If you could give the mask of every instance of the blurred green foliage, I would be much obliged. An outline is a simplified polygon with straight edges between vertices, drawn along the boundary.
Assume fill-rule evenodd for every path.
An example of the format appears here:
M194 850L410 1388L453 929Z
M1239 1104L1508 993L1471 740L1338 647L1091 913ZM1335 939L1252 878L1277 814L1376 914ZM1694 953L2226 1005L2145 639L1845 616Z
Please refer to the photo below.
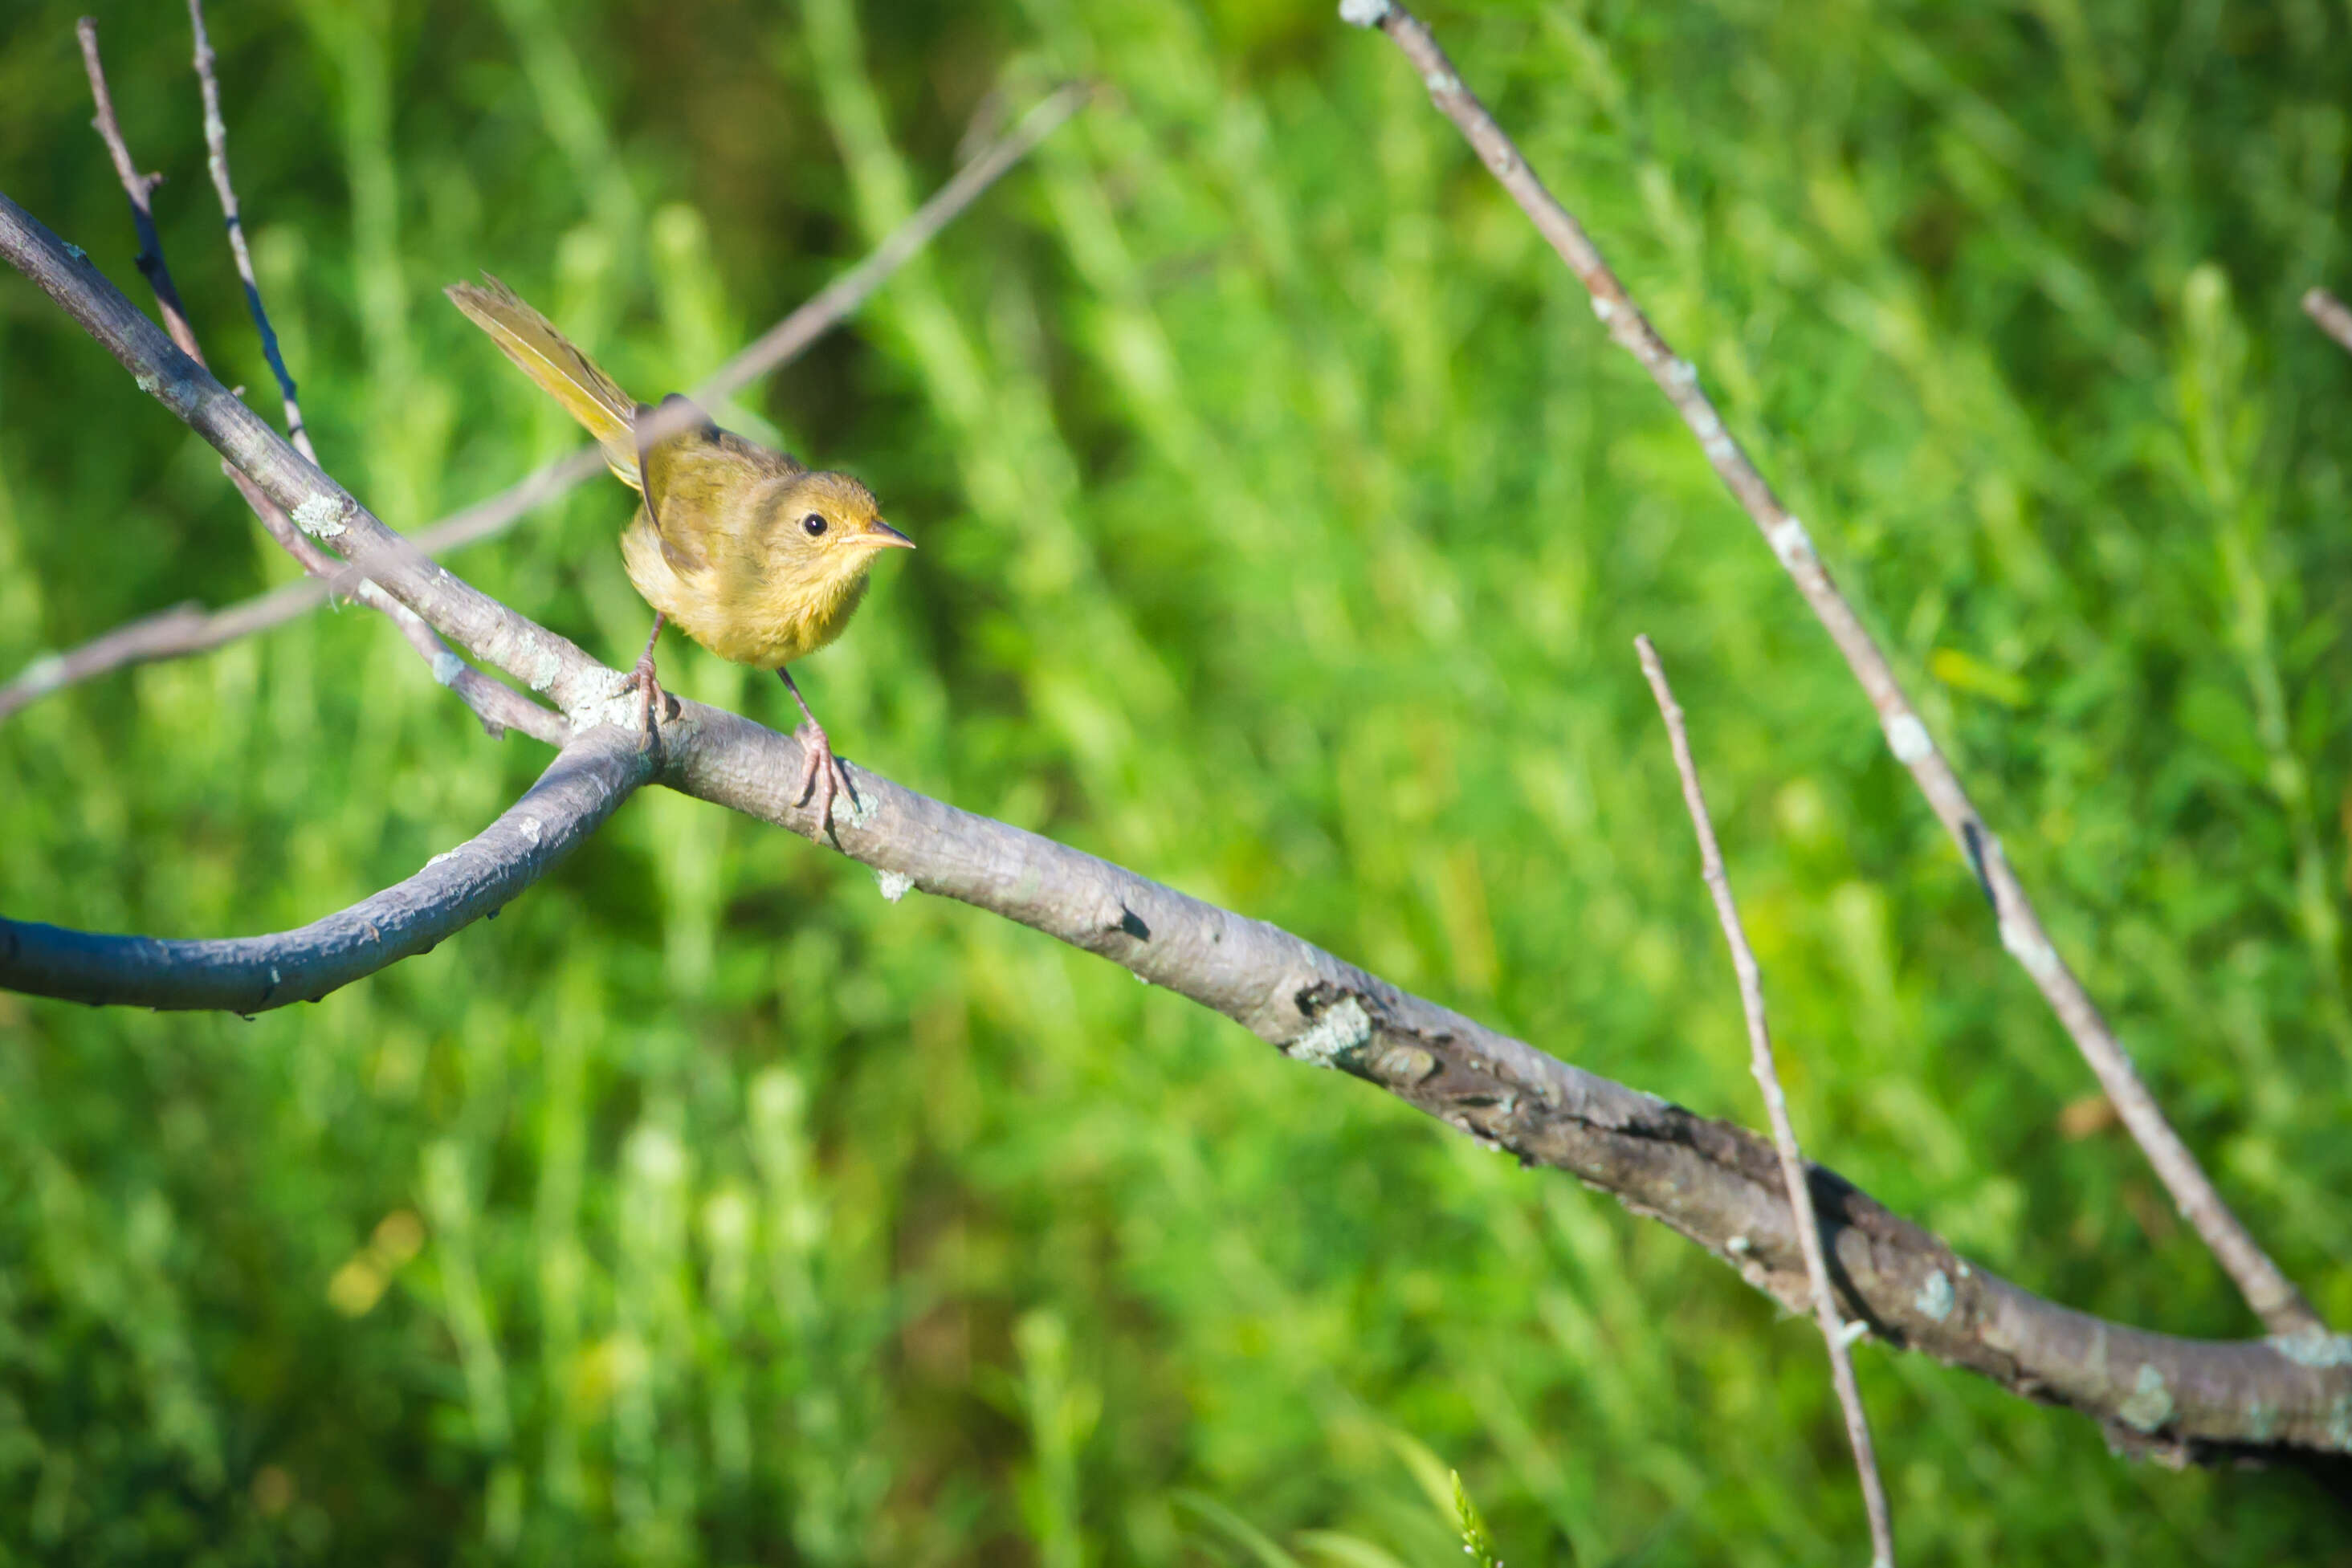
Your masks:
M1992 1267L2073 1305L2184 1334L2247 1334L2252 1322L2112 1127L1829 648L1681 431L1384 42L1339 26L1328 5L669 0L290 0L215 9L235 161L261 270L324 457L391 522L415 528L578 439L436 293L483 267L510 279L643 393L688 383L856 256L952 166L959 141L1071 73L1110 89L843 331L727 416L868 479L921 545L803 679L845 751L907 781L1273 920L1581 1064L1713 1113L1753 1120L1735 998L1630 638L1652 632L1679 684L1775 1008L1797 1120L1813 1152ZM245 1021L0 1004L0 1557L32 1562L1441 1563L1462 1550L1452 1509L1421 1484L1458 1466L1514 1565L1859 1561L1864 1523L1815 1340L1682 1241L1027 931L933 900L885 904L863 872L776 831L656 794L499 919L320 1004ZM2341 7L2226 5L1587 3L1439 13L1455 57L1703 375L1864 607L2186 1135L2335 1322L2352 1322L2344 899L2352 363L2296 314L2305 286L2344 282L2351 40ZM45 701L0 729L0 903L12 915L173 936L279 929L345 904L478 828L543 765L529 742L488 743L386 627L352 610ZM290 573L197 445L29 287L0 278L0 670L184 597L224 603ZM2090 1424L1865 1346L1860 1363L1908 1562L2342 1562L2338 1515L2292 1477L2172 1472L2110 1458ZM211 206L178 0L118 0L99 16L121 114L215 364L274 412ZM0 185L134 289L130 229L95 138L63 0L14 0L0 43ZM614 547L628 500L602 480L457 568L617 663L646 626ZM667 681L785 723L779 687L671 643Z

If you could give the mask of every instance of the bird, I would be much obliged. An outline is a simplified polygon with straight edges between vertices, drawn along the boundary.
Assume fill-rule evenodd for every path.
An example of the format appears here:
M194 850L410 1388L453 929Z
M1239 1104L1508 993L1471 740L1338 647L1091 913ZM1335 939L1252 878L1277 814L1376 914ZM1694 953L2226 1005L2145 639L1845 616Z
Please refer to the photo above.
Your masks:
M637 402L542 315L487 272L482 284L450 285L446 297L595 437L614 475L643 497L620 540L629 580L656 612L652 633L631 675L651 745L656 708L666 706L655 675L654 650L665 622L674 623L702 647L733 663L776 672L803 713L803 765L795 802L805 806L814 795L818 832L830 832L835 793L854 789L788 666L839 637L866 592L870 569L885 549L915 548L912 540L883 519L874 493L849 475L812 469L793 456L719 428L692 401L672 392L656 407Z

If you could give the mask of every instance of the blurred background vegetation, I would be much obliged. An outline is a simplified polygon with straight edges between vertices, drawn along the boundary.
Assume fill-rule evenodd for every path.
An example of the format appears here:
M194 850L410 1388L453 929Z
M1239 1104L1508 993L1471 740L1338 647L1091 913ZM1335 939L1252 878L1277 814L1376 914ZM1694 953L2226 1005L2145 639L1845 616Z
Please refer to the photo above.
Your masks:
M1990 1266L2072 1305L2180 1334L2255 1328L2111 1124L1823 639L1680 429L1386 46L1311 3L283 0L215 7L234 157L264 282L328 465L402 528L484 496L579 438L437 294L485 267L511 280L644 394L690 382L848 262L953 167L961 142L1074 74L1109 89L842 331L727 416L869 480L922 550L887 568L852 636L801 673L843 749L898 778L1274 921L1580 1064L1712 1113L1754 1121L1735 997L1630 638L1652 632L1679 683L1775 1007L1799 1125L1813 1153ZM923 897L886 904L866 873L781 832L651 794L503 917L320 1004L244 1020L0 1004L0 1539L24 1562L1443 1563L1461 1550L1422 1483L1458 1465L1514 1565L1859 1561L1860 1511L1815 1337L1679 1239L1032 933ZM1858 598L2186 1135L2334 1322L2352 1323L2352 1033L2344 946L2352 363L2294 310L2304 287L2352 281L2344 243L2352 20L2323 4L1561 4L1438 11L1454 55L1704 376ZM545 762L528 741L491 744L375 617L351 610L44 701L0 729L0 903L13 916L173 936L286 928L388 883L488 820ZM203 449L27 285L0 278L0 672L182 598L225 603L290 575ZM2291 1477L2173 1472L2111 1458L2091 1424L1866 1346L1860 1364L1909 1562L2351 1561L2328 1505ZM218 234L179 0L108 0L98 14L121 115L215 365L276 413ZM70 37L78 1L10 0L0 44L0 184L145 301ZM629 502L602 479L456 567L615 663L644 635L614 544ZM667 682L784 724L780 687L670 642Z

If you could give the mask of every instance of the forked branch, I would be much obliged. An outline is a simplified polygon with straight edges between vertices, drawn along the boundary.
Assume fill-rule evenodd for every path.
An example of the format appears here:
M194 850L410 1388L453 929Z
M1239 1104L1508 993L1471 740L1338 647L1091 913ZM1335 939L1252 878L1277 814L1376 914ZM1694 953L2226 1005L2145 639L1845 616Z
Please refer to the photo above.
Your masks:
M2322 1320L2222 1198L2195 1156L2170 1125L2095 1003L2056 950L1995 837L1933 740L1887 659L1827 570L1801 519L1791 515L1727 429L1688 361L1677 356L1648 320L1578 220L1556 199L1455 69L1427 26L1393 0L1342 0L1342 19L1383 32L1418 71L1436 108L1448 118L1590 293L1597 318L1645 370L1681 417L1716 473L1749 517L1839 650L1877 715L1891 750L1912 776L1984 889L1996 912L2001 944L2028 973L2082 1054L2170 1196L2263 1323L2274 1333L2325 1333Z
M83 17L76 29L97 113L93 124L108 150L127 195L142 246L137 265L151 285L174 343L201 367L206 361L174 287L152 216L151 195L158 177L139 174L117 121L103 70L94 19ZM466 665L418 617L363 580L347 589L356 600L390 616L434 675L468 705L494 736L513 727L556 745L564 734L559 716ZM306 459L316 461L251 268L226 165L226 139L198 0L189 0L197 47L194 64L203 84L214 182L223 205L249 305L280 386L293 441ZM277 542L316 580L334 577L339 563L302 535L284 510L234 465L223 465L228 477ZM155 639L123 638L110 646L126 652L154 644ZM56 677L75 666L61 662L43 672ZM98 662L86 657L79 663L86 669ZM8 710L0 693L0 715Z

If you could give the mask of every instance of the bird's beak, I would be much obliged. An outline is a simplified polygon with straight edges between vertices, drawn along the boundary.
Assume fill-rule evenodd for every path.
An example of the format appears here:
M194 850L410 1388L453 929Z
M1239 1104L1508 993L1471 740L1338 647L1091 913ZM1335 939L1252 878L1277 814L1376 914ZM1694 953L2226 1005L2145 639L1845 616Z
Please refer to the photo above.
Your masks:
M875 548L903 548L910 549L917 548L913 540L881 519L876 517L868 524L863 538L864 542Z

